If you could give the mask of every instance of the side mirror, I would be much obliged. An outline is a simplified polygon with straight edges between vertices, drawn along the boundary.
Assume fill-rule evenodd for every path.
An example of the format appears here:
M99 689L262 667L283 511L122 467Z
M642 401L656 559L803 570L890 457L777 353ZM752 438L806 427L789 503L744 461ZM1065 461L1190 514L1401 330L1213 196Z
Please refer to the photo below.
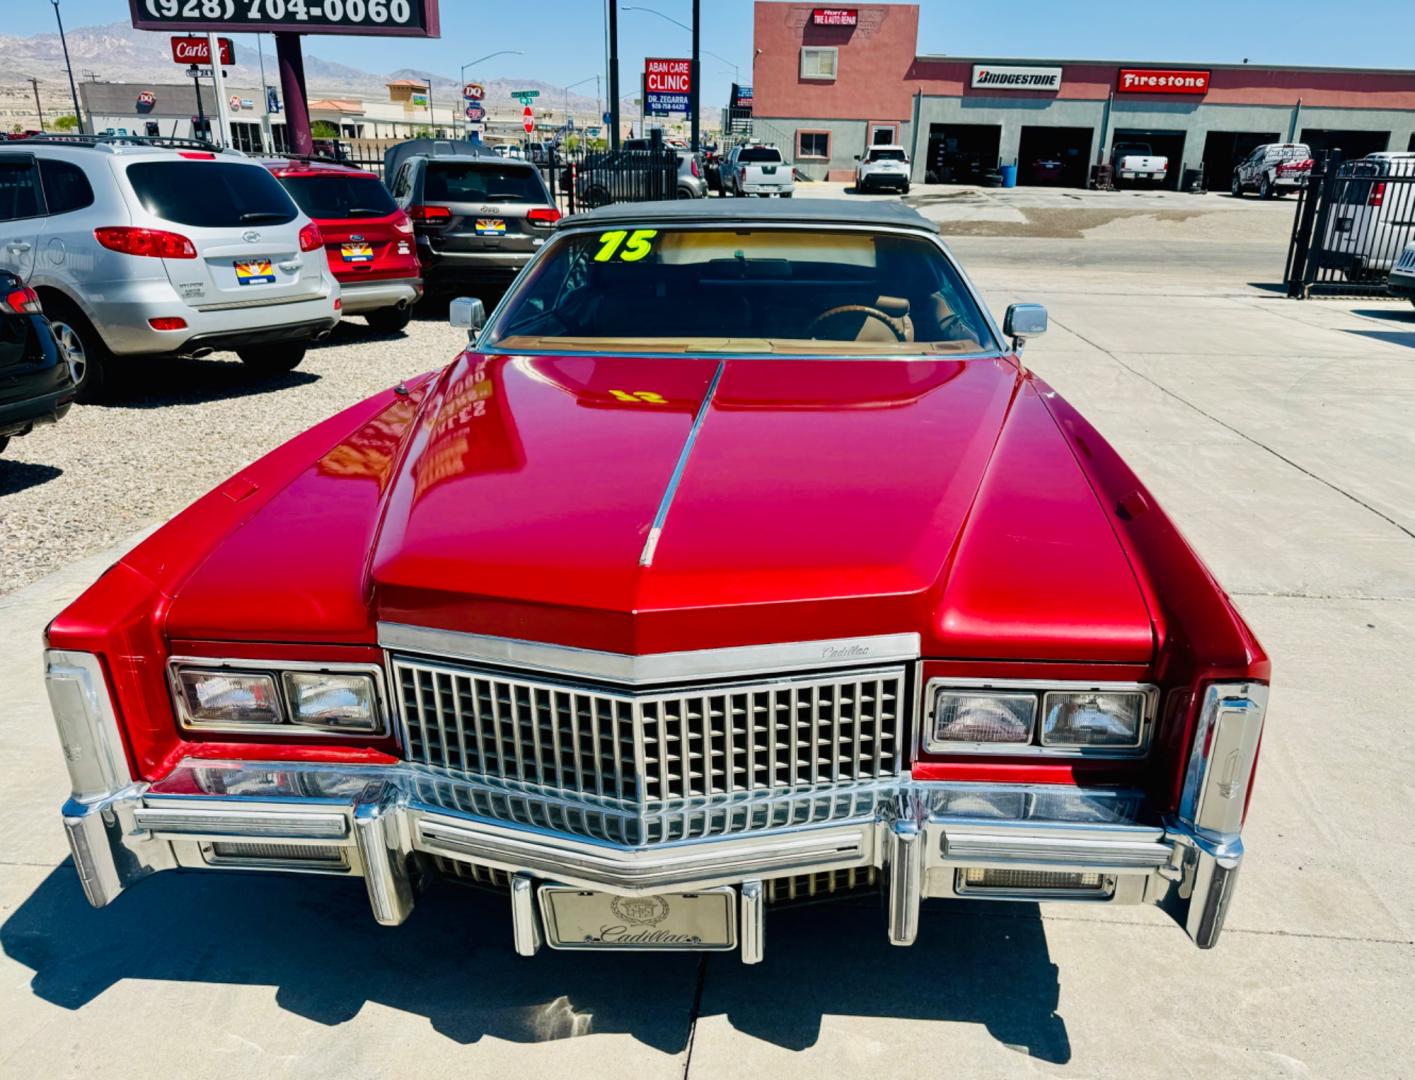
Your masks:
M468 338L472 339L485 326L486 316L483 302L480 298L468 297L458 297L449 304L449 321L451 326L466 329L468 333ZM1043 312L1043 323L1046 317Z
M1039 304L1028 303L1010 304L1006 311L1003 328L1005 335L1012 339L1013 351L1020 355L1028 338L1044 334L1048 327L1048 316L1045 307Z

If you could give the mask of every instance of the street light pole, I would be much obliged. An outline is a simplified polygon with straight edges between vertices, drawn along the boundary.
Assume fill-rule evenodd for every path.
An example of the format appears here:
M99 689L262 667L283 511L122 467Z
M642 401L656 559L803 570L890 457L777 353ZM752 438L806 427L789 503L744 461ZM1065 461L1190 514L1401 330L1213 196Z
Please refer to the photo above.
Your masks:
M60 0L51 0L53 5L62 45L75 113L78 134L85 134L83 119L80 108L66 41L59 4Z
M42 134L44 130L44 121L38 88L38 80L34 77L29 77L28 80L32 85L39 122L39 127Z
M699 152L700 132L700 76L701 72L700 57L700 0L692 0L692 9L691 22L692 48L690 70L690 92L691 126L690 148L695 153Z
M465 87L467 80L467 69L492 58L504 55L525 55L521 50L499 50L461 65L460 70L460 79ZM458 121L454 114L454 128Z
M608 7L608 34L609 38L608 83L610 123L609 146L610 150L618 150L620 146L620 103L617 0L606 0Z

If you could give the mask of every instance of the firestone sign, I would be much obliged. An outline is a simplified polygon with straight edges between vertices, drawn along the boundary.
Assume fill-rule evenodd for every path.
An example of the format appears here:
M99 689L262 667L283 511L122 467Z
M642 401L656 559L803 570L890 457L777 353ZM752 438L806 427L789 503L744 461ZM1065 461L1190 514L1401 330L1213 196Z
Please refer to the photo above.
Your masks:
M811 24L815 26L835 26L854 27L858 25L858 9L852 8L814 8L812 12Z
M978 64L973 66L971 85L974 89L1058 91L1061 87L1062 68L1055 67Z
M1155 69L1119 69L1118 88L1120 92L1141 93L1196 94L1205 94L1209 88L1210 71Z

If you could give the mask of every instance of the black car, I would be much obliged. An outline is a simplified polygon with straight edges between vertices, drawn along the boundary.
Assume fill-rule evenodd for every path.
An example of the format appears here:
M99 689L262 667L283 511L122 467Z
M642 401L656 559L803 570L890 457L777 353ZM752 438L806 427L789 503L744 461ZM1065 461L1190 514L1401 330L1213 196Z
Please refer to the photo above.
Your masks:
M4 449L11 438L27 434L38 424L53 423L67 413L76 396L76 385L70 365L61 356L47 320L42 313L38 295L9 271L0 271L0 452Z

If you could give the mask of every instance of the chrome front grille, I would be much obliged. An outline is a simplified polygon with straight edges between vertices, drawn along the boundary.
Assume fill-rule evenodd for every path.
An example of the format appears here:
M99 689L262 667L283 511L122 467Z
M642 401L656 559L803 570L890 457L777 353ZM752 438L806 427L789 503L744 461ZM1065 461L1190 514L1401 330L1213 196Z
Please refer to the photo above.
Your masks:
M893 777L900 773L909 705L909 670L905 665L745 682L720 682L684 688L643 690L557 681L397 655L391 661L404 724L405 752L409 760L467 775L640 804L696 797L791 789Z

